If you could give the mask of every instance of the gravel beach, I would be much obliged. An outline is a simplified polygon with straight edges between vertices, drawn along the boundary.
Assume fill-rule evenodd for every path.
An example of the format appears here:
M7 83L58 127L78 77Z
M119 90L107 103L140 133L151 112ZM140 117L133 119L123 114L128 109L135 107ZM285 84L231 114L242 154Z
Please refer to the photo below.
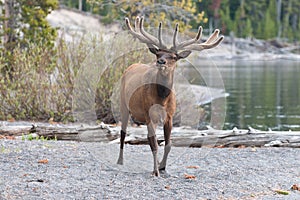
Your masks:
M115 199L271 199L300 199L300 191L291 190L292 184L300 185L300 149L284 148L194 148L172 147L167 166L167 173L158 178L151 175L152 167L152 156L148 145L126 145L124 153L124 166L116 165L119 147L117 144L109 144L57 141L34 141L0 140L0 161L1 165L0 172L0 199ZM276 190L288 191L288 195L279 194ZM163 147L159 147L160 156L163 152Z

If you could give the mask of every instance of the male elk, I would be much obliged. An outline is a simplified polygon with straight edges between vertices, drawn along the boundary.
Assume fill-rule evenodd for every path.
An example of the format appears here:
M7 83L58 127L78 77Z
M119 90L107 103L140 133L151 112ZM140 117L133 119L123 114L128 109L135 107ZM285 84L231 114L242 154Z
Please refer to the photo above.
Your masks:
M159 170L165 170L167 158L171 148L171 143L170 138L172 126L172 120L176 107L175 92L173 86L174 70L178 60L188 57L193 50L198 51L214 48L223 40L223 36L219 37L219 31L217 28L214 32L204 43L199 43L202 32L202 26L199 27L196 37L181 43L177 43L178 25L176 25L173 37L173 46L170 48L163 44L162 37L162 23L159 24L158 34L157 38L145 31L143 27L144 18L137 17L135 23L135 29L132 28L128 18L125 19L130 34L137 38L141 42L147 45L151 53L156 54L156 62L149 65L137 63L129 66L122 76L121 83L121 96L120 100L121 120L122 124L121 129L120 148L119 157L117 163L123 165L123 150L129 116L130 115L134 121L146 124L148 132L147 136L153 155L154 165L153 174L159 177ZM164 153L162 161L158 163L157 153L158 149L158 145L155 132L157 125L161 120L163 123L164 136L165 142Z

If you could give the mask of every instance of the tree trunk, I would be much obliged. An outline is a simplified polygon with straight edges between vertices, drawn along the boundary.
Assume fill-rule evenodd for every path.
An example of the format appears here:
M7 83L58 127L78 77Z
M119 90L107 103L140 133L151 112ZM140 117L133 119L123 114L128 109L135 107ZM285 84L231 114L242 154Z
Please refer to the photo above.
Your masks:
M277 38L279 39L281 36L282 32L281 17L281 16L282 0L278 0L276 1L277 15L277 23L278 27Z
M285 14L284 18L283 31L283 37L284 37L288 38L289 36L289 24L290 16L292 8L292 1L290 0L288 0L287 11Z
M79 6L78 7L79 11L82 11L82 0L79 0Z
M15 32L16 26L16 19L18 16L16 5L16 2L13 0L5 0L4 5L5 13L4 28L3 26L4 32L4 34L3 39L4 39L3 43L6 50L12 51L15 45L14 43L16 42L16 36L14 30Z

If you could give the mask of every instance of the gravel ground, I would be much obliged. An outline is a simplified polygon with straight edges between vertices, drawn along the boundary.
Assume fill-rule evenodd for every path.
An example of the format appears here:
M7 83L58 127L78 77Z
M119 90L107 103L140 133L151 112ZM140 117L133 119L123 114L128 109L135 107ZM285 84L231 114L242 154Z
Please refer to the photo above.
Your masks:
M121 166L116 165L119 145L108 145L95 143L53 141L32 141L0 140L0 199L114 199L239 199L300 199L300 191L289 190L293 184L300 185L300 149L278 148L241 148L237 149L223 148L185 148L173 147L169 156L167 168L168 174L164 174L160 177L151 177L152 165L152 158L149 146L142 145L138 146L126 145L124 155L125 164ZM276 193L276 189L289 191L288 196ZM186 179L184 174L194 175L196 179ZM163 152L162 146L159 153ZM195 168L186 168L190 166Z

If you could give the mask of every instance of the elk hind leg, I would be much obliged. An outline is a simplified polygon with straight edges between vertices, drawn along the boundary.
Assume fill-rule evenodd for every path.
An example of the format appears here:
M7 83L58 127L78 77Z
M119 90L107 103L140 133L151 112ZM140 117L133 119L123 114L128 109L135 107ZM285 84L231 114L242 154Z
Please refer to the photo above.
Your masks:
M170 138L172 127L172 118L169 118L164 124L164 136L165 142L164 153L162 161L160 163L159 170L165 170L166 166L167 158L169 153L171 149L171 143Z

